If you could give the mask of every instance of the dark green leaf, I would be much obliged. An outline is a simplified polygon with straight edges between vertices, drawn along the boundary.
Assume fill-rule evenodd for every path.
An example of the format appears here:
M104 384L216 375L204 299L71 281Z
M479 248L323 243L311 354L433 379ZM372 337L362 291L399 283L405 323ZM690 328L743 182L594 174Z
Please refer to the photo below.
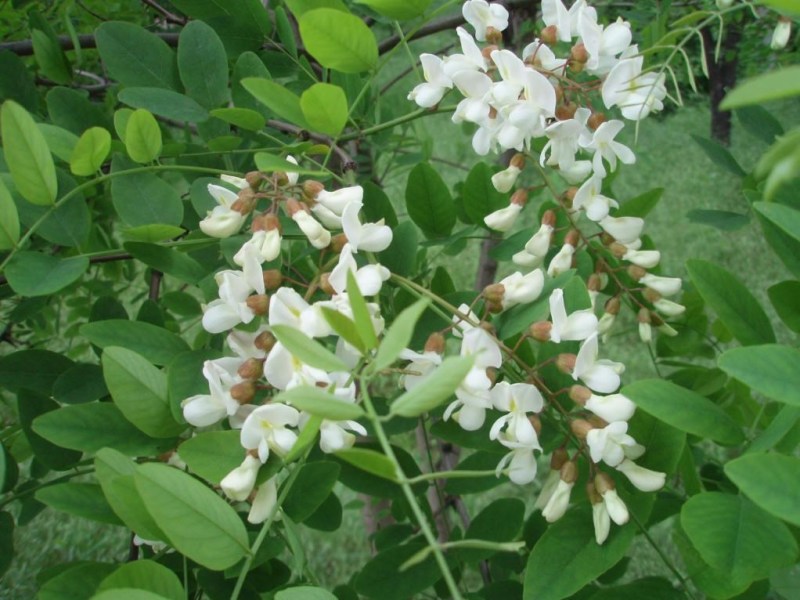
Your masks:
M215 108L229 101L228 82L228 69L227 58L223 44L214 29L201 21L192 21L181 30L178 47L178 64L180 76L189 96L207 108Z
M115 210L125 224L133 226L156 224L180 225L183 219L183 204L177 191L162 179L151 173L137 173L114 178L111 183L111 195ZM117 173L128 169L128 163L115 157L112 163L112 172Z
M493 542L509 542L515 540L521 532L525 513L525 504L517 498L502 498L492 502L487 506L472 520L464 534L464 540L483 540ZM468 564L484 560L495 554L495 551L484 549L471 549L464 548L456 550L459 559Z
M16 206L10 193L4 183L0 179L0 250L8 250L14 247L20 239L20 222Z
M188 344L175 334L167 330L148 323L122 320L118 319L108 319L83 325L79 332L93 343L101 348L109 346L120 346L146 357L154 364L161 365L166 365L178 354L189 350Z
M190 284L196 284L207 275L207 270L198 262L180 251L155 244L136 242L127 242L123 245L127 251L136 258L152 268Z
M784 130L779 121L773 116L771 112L761 106L755 105L740 108L735 111L737 119L751 134L759 138L766 143L771 144L775 141L775 138L783 134Z
M115 589L124 588L150 592L157 594L159 598L166 598L170 600L184 600L186 596L180 581L175 573L166 567L152 560L137 560L122 565L102 581L98 588L99 592Z
M450 192L438 172L426 163L420 163L410 172L407 183L405 193L406 204L409 216L428 238L447 237L454 227L456 219L455 207Z
M752 205L762 216L772 222L773 224L795 240L800 241L800 211L794 209L784 205L771 202L756 202Z
M94 593L101 580L107 576L117 566L108 563L92 562L65 564L60 572L45 582L40 588L37 596L37 600L88 600L94 597Z
M206 121L209 117L209 113L195 100L185 95L167 89L155 87L128 87L120 91L118 97L119 101L135 108L145 109L159 116L178 121L197 123Z
M480 162L471 169L464 183L462 190L462 196L463 208L471 222L485 228L484 219L487 215L508 205L508 194L499 193L491 183L492 170L486 163Z
M394 227L392 241L387 249L378 254L380 263L392 272L402 276L406 276L412 273L416 264L417 249L419 249L417 229L412 221L406 220Z
M0 55L0 100L12 99L30 111L37 111L39 99L32 72L31 74L22 59L10 50L1 50Z
M406 349L411 339L417 322L430 303L427 299L420 299L416 303L405 309L400 313L386 332L379 346L376 357L371 367L376 372L389 366L396 360L401 352Z
M748 215L730 211L705 209L692 209L686 214L690 221L701 224L710 226L723 231L732 231L737 230L749 224L750 220Z
M280 591L275 594L275 600L337 600L337 597L322 588L305 586L286 588Z
M100 55L111 77L127 86L158 87L180 90L175 54L169 46L157 36L133 23L111 21L101 24L94 33Z
M115 514L107 502L99 485L91 483L80 483L70 482L47 486L37 491L35 495L36 499L57 510L84 518L114 525L123 525L122 521Z
M369 561L363 568L356 578L355 587L357 592L369 598L384 600L406 600L423 591L434 584L442 577L434 558L430 555L422 561L401 572L400 567L413 556L425 548L425 544L411 543L405 545L392 547L380 553Z
M713 163L735 175L744 176L746 173L741 167L729 151L717 141L702 137L692 134L691 136Z
M800 459L779 454L748 454L727 463L724 468L726 475L739 487L742 492L763 509L775 516L800 527L800 488L797 484L800 479Z
M54 384L61 374L70 369L74 364L72 360L60 354L48 350L31 349L14 352L0 358L0 385L16 394L22 387L50 396Z
M89 402L100 399L109 394L102 375L102 369L97 365L82 363L78 363L68 369L58 376L53 385L52 392L53 397L59 402L69 404L77 404Z
M18 294L29 297L50 295L66 287L81 277L89 266L89 259L84 256L64 258L28 251L21 251L14 255L8 263L5 272L9 285Z
M797 302L800 297L800 281L784 281L770 287L767 291L772 304L781 319L787 327L796 333L800 333L800 303Z
M2 578L10 567L14 557L14 532L15 524L14 519L9 512L2 511L0 514L0 578Z
M81 192L72 193L77 184L66 172L59 169L57 173L59 188L63 194L70 193L71 197L57 206L45 207L22 201L18 202L17 207L22 224L31 227L34 223L38 223L36 235L52 243L69 247L79 247L85 244L91 229L91 215L85 198Z
M57 470L64 470L72 466L80 460L82 453L65 449L42 436L32 428L34 419L44 414L57 412L59 408L58 404L45 395L27 389L23 389L18 392L18 408L20 424L27 440L37 459L50 468Z
M282 505L284 512L295 522L302 522L309 517L321 506L332 490L338 478L340 468L338 464L331 461L306 462L302 467L286 497Z

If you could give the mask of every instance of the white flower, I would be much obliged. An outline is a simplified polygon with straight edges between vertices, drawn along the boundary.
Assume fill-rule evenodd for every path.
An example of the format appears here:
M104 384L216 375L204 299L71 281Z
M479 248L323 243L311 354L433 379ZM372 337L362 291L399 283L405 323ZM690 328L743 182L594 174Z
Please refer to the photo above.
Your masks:
M560 168L560 174L567 183L573 185L577 185L583 183L593 171L593 166L591 161L587 160L577 160L568 168Z
M277 504L277 488L274 476L261 485L258 489L253 500L247 519L250 524L259 524L267 520Z
M246 300L253 289L247 280L244 273L240 271L225 270L216 274L215 278L219 287L219 299L213 301L205 306L202 321L203 328L210 333L220 333L229 329L240 323L249 323L255 316L251 309L246 305Z
M666 316L671 317L677 316L685 312L686 307L672 301L662 298L660 298L653 303L656 310L660 313Z
M593 75L603 75L609 72L616 63L616 57L625 51L630 45L632 37L629 23L620 18L615 22L604 28L594 20L583 18L578 25L582 41L589 55L589 59L585 66L587 72Z
M626 421L632 417L636 409L636 405L624 395L618 393L605 396L600 396L592 394L585 404L587 409L607 422Z
M600 501L592 504L593 522L596 542L598 545L602 545L608 537L610 530L610 517L604 501Z
M451 118L454 123L459 123L466 121L478 124L482 124L488 119L491 109L488 99L492 84L491 78L481 72L470 70L461 70L453 76L453 82L464 97L459 103Z
M392 230L384 224L382 219L377 223L361 223L359 219L358 214L363 205L361 201L353 201L346 206L342 214L342 228L353 251L363 250L371 252L380 252L388 248L392 240Z
M251 332L235 329L230 331L226 339L229 347L237 356L243 360L254 358L260 359L266 357L266 352L254 346L256 338L267 330L266 326L261 326L255 331Z
M504 287L504 293L502 301L503 308L507 309L515 305L529 303L538 298L541 293L544 282L544 277L543 273L539 268L523 276L521 272L515 272L498 282Z
M575 365L572 375L573 379L582 380L587 387L594 391L602 393L611 393L618 389L620 382L620 372L624 371L624 365L604 359L597 360L598 348L597 332L588 337L580 348L576 358Z
M379 293L383 282L390 278L390 272L380 264L369 264L358 268L351 245L348 243L342 248L337 265L329 275L329 283L338 294L345 293L347 285L347 272L353 272L358 287L363 296L372 296Z
M547 273L550 277L555 277L571 268L575 247L568 243L565 243L559 251L553 258L548 266Z
M485 41L487 28L492 27L499 31L505 30L508 26L508 22L509 14L506 8L499 4L493 3L489 3L484 0L467 0L462 7L462 13L465 19L475 30L475 36L478 41Z
M253 233L251 239L246 242L234 256L234 262L238 265L243 267L247 259L247 254L251 252L259 260L258 264L274 260L279 256L281 247L281 237L279 229L271 229L269 230L260 230Z
M655 250L636 250L628 249L621 258L643 268L652 268L658 265L661 256L659 251Z
M529 63L531 58L534 64L538 67L540 66L542 70L557 73L561 73L568 62L567 58L557 58L551 49L536 37L533 42L529 44L523 49L522 58L524 62Z
M623 244L632 244L638 240L644 225L644 220L638 217L613 217L607 216L599 221L600 227L619 242Z
M434 106L439 103L446 92L453 87L453 83L449 76L444 72L442 60L438 57L428 53L420 55L420 60L423 70L423 75L425 79L425 83L418 84L408 95L408 99L413 101L419 106L425 108L429 108Z
M453 335L458 338L461 338L463 333L475 328L472 322L478 323L480 320L476 314L472 311L468 305L462 303L458 308L458 312L462 315L468 317L469 321L462 319L457 315L453 315L452 319L453 327Z
M363 200L363 188L360 186L349 186L333 191L322 190L314 198L316 202L324 207L336 216L341 217L346 207L352 203L361 203Z
M200 228L207 236L218 238L227 238L238 232L246 220L246 216L231 208L233 204L238 198L237 194L221 186L209 184L207 189L209 193L218 203L199 223Z
M559 478L556 487L542 511L542 515L547 522L551 523L556 521L564 515L569 504L571 492L575 482L568 483Z
M527 447L541 450L536 432L528 417L528 413L539 413L543 407L543 398L535 386L523 383L510 384L504 381L497 384L491 389L490 396L494 407L499 410L508 413L495 421L490 430L490 439L500 439L502 444L506 440L514 441ZM506 432L502 430L507 427Z
M562 288L556 288L551 294L549 301L552 326L550 332L550 340L554 342L583 340L597 331L598 321L591 309L579 310L574 312L568 316L565 308Z
M535 449L541 450L538 444L538 440L535 444L525 444L517 442L511 439L505 439L501 438L500 443L509 448L511 448L511 452L507 454L501 459L496 468L496 473L498 476L507 467L509 471L508 474L511 481L518 485L525 485L535 480L537 472L537 465L536 458L534 454Z
M626 457L620 464L616 466L617 470L623 473L636 488L642 491L649 492L656 491L662 488L665 484L666 474L641 467Z
M255 484L258 471L262 463L258 458L248 454L240 466L235 468L224 477L220 483L221 488L228 498L237 501L242 501L246 500L252 491Z
M779 17L771 39L770 46L772 50L780 50L786 47L790 38L792 21L789 18L781 16Z
M456 390L455 394L457 399L446 408L443 415L445 422L452 416L465 431L476 431L484 424L486 411L492 406L490 394L491 381L486 375L485 368L473 368L467 375Z
M622 59L613 67L604 82L601 90L603 100L607 108L619 106L624 117L631 120L639 120L648 116L650 112L662 110L663 106L663 100L666 96L665 75L652 73L642 74L643 56ZM630 52L638 52L638 48L632 46Z
M565 42L570 42L573 37L578 35L579 31L579 21L586 18L596 19L596 13L593 8L587 6L585 0L577 0L568 11L560 0L542 0L541 4L542 12L542 18L546 26L555 26L559 40Z
M473 366L480 370L484 370L489 367L498 368L502 365L502 355L499 346L493 337L486 331L479 327L474 327L464 331L460 351L460 355L464 357L470 356L474 357L474 361Z
M234 186L240 189L244 189L250 186L245 178L242 178L225 174L220 175L221 180Z
M618 207L617 201L602 194L602 187L603 177L596 172L591 178L590 178L579 188L574 197L572 206L574 210L583 209L589 219L596 222L601 221L607 217L610 209Z
M196 395L186 399L181 403L184 417L189 424L198 427L205 427L215 424L227 416L233 415L239 410L240 406L232 397L229 391L231 387L243 380L235 373L240 361L234 359L220 360L214 361L205 361L203 367L203 374L209 384L210 394Z
M623 525L629 521L629 514L626 506L622 500L619 497L615 489L610 489L601 495L606 509L611 520L618 525Z
M297 439L297 434L288 429L287 426L297 427L299 420L299 412L295 409L282 403L272 403L258 407L248 416L243 425L240 436L240 440L243 447L249 450L257 449L259 458L263 464L267 460L271 450L282 456L289 452Z
M640 278L638 282L654 290L663 296L667 297L675 295L681 291L682 281L680 278L673 278L658 276L648 273Z
M529 254L543 260L549 250L552 236L554 230L553 226L546 223L542 223L538 231L526 242L525 251Z
M519 204L513 202L501 209L496 210L485 217L484 221L487 227L496 231L507 232L512 228L523 207Z
M309 213L304 210L299 210L292 215L292 218L314 247L318 249L326 248L330 244L331 238L331 234L317 221Z
M628 423L623 421L615 421L602 428L593 428L587 433L586 442L593 462L598 463L602 461L610 466L615 467L621 463L626 457L625 447L629 447L629 452L641 455L643 448L631 436L627 435Z
M399 358L412 361L404 369L409 372L403 376L403 386L408 391L420 385L442 362L442 356L436 352L428 351L422 353L418 353L405 349L400 353Z
M456 30L461 42L462 54L454 54L444 57L442 66L445 74L451 78L457 73L464 70L474 70L486 71L487 67L486 60L474 39L463 27L457 27Z
M506 169L493 175L491 179L493 187L500 193L507 193L512 189L521 171L522 170L513 165L509 165Z
M602 159L608 161L611 172L616 171L617 157L625 164L635 164L635 154L626 146L613 140L624 126L624 122L617 120L603 122L595 131L590 142L586 147L587 150L594 151L593 164L594 172L603 178L607 175Z
M588 143L590 134L586 124L592 113L589 109L582 107L577 109L574 118L561 121L557 121L546 128L545 132L549 140L540 153L540 165L557 166L561 169L570 169L575 162L575 156L581 146L580 142Z
M561 481L559 469L553 469L551 468L547 476L540 492L534 505L534 510L538 509L542 509L546 506L559 483Z
M289 185L296 185L299 179L299 173L294 171L287 171L286 174ZM286 161L295 165L298 165L296 158L291 155L286 155Z

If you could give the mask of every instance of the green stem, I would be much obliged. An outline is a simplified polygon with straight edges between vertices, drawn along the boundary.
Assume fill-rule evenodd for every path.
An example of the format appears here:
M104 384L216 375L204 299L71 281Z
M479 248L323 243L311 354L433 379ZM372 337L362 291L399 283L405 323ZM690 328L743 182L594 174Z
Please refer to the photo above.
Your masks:
M349 141L364 136L373 134L419 118L425 115L452 112L456 109L453 105L434 109L421 108L408 114L357 132L346 134L337 139L341 142Z
M426 473L405 480L410 486L421 482L440 479L449 479L472 478L492 476L497 474L495 470L451 470L445 471Z
M369 395L368 390L368 384L363 378L359 377L359 381L362 398L368 417L372 424L380 444L385 454L394 464L399 479L399 483L417 521L421 531L433 553L453 600L464 600L462 596L437 540L420 506L393 450Z
M76 471L48 481L36 486L24 490L16 494L14 494L2 501L0 501L0 509L14 501L34 493L39 490L71 479L82 475L89 474L94 472L94 468L81 471Z
M55 211L84 190L115 178L130 175L162 171L182 171L221 174L230 172L222 169L209 168L184 165L150 165L106 174L83 183L69 191L56 202L36 221L32 225L20 239L17 244L0 264L0 272L2 272L8 263L38 229L51 215Z

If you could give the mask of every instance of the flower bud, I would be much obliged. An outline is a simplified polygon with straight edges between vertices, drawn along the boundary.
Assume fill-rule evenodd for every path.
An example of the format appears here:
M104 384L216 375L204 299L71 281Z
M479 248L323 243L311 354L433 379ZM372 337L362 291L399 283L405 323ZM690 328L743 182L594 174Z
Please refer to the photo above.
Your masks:
M534 339L541 342L546 342L550 340L550 333L552 329L552 323L548 321L540 321L532 324L529 328L529 335Z
M569 397L577 404L584 407L586 403L593 395L590 389L584 386L575 384L577 385L572 385L569 391Z
M265 179L265 177L263 173L259 171L251 171L246 174L244 179L253 191L257 191L261 184Z
M313 180L305 180L302 185L302 191L305 198L313 200L319 193L325 189L323 184L317 181Z
M586 439L587 434L594 428L591 423L583 419L575 419L570 422L570 428L573 433L577 438L582 439Z
M503 298L505 294L505 288L503 284L499 283L495 283L486 286L483 291L483 295L485 299L489 302L498 303L502 303Z
M264 352L268 352L272 350L277 341L273 334L268 331L264 331L258 335L255 339L253 343L256 348Z
M524 189L517 189L511 197L510 203L518 206L523 207L527 204L528 198L528 192Z
M566 462L568 462L569 458L567 451L562 447L556 449L551 456L550 467L552 470L556 470L560 472L561 469Z
M646 308L641 308L637 314L637 318L639 325L639 335L642 342L646 343L650 343L652 340L651 315L650 311Z
M493 187L500 193L507 193L512 189L521 171L519 167L517 167L512 164L508 168L493 175L491 179Z
M600 292L604 286L603 284L603 280L600 274L596 273L592 273L589 277L587 281L587 290L595 292Z
M595 486L593 481L591 481L586 484L586 492L591 504L593 505L598 504L602 504L603 502L602 498Z
M792 21L787 17L783 16L779 16L777 24L773 32L770 45L771 49L776 50L781 50L786 46L790 38Z
M517 196L517 193L524 190L519 190L513 195L518 197L516 202L512 196L512 202L506 207L495 211L491 213L484 218L484 222L487 227L496 231L506 232L512 228L524 205L519 203L521 196ZM525 194L525 200L527 200L527 194Z
M267 315L269 311L270 297L265 294L256 294L248 297L245 302L248 308L256 315Z
M428 338L425 344L424 348L424 352L433 352L441 355L444 354L446 341L443 335L438 332L433 332Z
M668 317L672 317L677 316L685 312L686 307L670 300L660 298L657 300L653 301L654 306L657 311ZM645 291L650 291L649 289Z
M550 227L555 227L557 220L555 212L550 208L543 213L541 221L541 225L546 225Z
M570 57L571 61L580 64L584 64L588 61L590 57L588 52L583 43L579 42L572 47L570 53Z
M263 374L263 367L264 359L250 358L242 363L237 370L237 374L244 379L249 380L255 380L260 378Z
M324 273L320 275L319 284L320 289L325 293L331 296L336 295L336 291L333 287L330 282L330 273Z
M264 522L274 510L277 503L277 488L274 476L259 487L252 501L251 509L247 518L248 522L252 524L258 524Z
M539 37L542 42L548 45L555 45L558 41L558 34L557 29L555 25L549 25L541 30L539 33Z
M330 246L330 250L335 253L341 253L344 246L348 241L346 236L343 232L342 234L338 234L332 237Z
M486 307L487 311L493 314L498 314L502 312L504 308L502 302L486 301Z
M643 268L635 265L630 265L627 270L628 275L635 281L639 281L647 275L647 271Z
M237 200L232 203L231 209L243 215L249 214L255 207L257 200L256 195L252 188L245 188L240 190L238 194Z
M565 244L571 245L574 249L578 246L580 238L580 234L578 230L572 228L567 234L565 238Z
M637 279L639 282L647 287L655 290L663 296L667 297L675 295L681 291L682 285L682 280L678 278L663 277L646 273Z
M268 213L263 213L255 217L252 222L251 229L254 232L262 230L268 231L275 230L281 231L282 229L279 219L276 214Z
M576 360L576 354L571 354L563 353L558 355L555 363L557 367L561 372L566 374L570 374L574 371Z
M490 44L498 45L502 43L502 32L494 27L490 26L486 28L485 37L486 42Z
M623 525L629 521L629 514L627 508L622 500L618 497L613 479L607 473L601 472L595 476L594 484L597 490L600 494L610 517L617 525Z
M235 384L231 387L229 392L232 398L242 405L250 403L255 396L256 391L256 387L253 381L248 380Z
M550 523L555 522L564 515L569 504L571 491L577 478L577 469L574 462L566 462L562 467L559 474L559 479L555 488L542 512L543 517Z
M485 60L491 64L491 53L499 49L497 45L490 44L484 47L481 51L482 56Z
M270 291L278 289L281 285L283 281L283 277L280 270L274 269L270 269L268 270L264 270L262 274L264 284L266 290Z
M573 118L576 112L578 107L576 103L569 101L562 104L556 108L555 114L557 119L561 121L568 120Z
M730 7L734 2L734 0L716 0L716 4L719 10L724 10Z
M614 257L618 259L622 259L628 251L628 248L618 242L614 241L609 245L609 249L614 256Z

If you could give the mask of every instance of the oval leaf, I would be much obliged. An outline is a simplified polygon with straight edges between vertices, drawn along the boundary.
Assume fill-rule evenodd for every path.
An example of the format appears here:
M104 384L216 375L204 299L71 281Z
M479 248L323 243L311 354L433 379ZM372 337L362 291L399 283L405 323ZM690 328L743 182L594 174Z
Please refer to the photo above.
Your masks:
M427 163L420 163L413 168L409 175L405 192L406 203L409 216L413 221L423 232L428 238L445 237L449 235L456 222L456 210L448 188L437 171Z
M8 250L14 248L19 240L20 236L20 223L17 208L10 193L4 183L0 179L0 250Z
M182 30L179 37L177 58L180 77L189 96L207 108L213 108L221 105L229 101L228 80L228 67L225 49L219 37L212 27L201 21L192 20Z
M305 48L322 66L346 73L357 73L373 69L377 63L378 49L374 34L362 20L354 15L330 8L319 8L304 13L299 19L299 30Z
M282 325L273 325L271 329L276 338L296 358L307 365L327 371L349 371L348 367L334 354L312 339L293 327Z
M425 384L417 386L411 390L406 392L391 404L390 414L408 417L416 417L437 407L450 398L472 367L475 357L451 357L444 360L441 366L437 367L429 377L425 379Z
M118 319L108 319L85 324L80 329L80 333L91 342L101 348L109 346L120 346L146 357L155 365L165 365L180 353L188 351L189 347L185 341L175 334L163 328L148 323Z
M338 86L325 83L316 83L304 91L300 98L300 105L305 119L312 129L333 136L338 136L344 128L348 117L348 107L347 100L344 90Z
M175 53L167 44L156 35L133 23L111 21L101 24L94 33L99 53L111 77L127 86L141 86L180 89Z
M278 395L276 401L285 402L292 405L298 409L320 417L334 421L354 420L364 416L364 412L360 406L339 399L334 395L312 386L299 386Z
M209 114L197 101L185 95L167 89L152 87L129 87L119 91L118 100L135 108L145 109L159 116L174 120L198 123L208 120Z
M4 157L18 193L31 203L41 205L50 205L54 203L57 195L57 182L54 162L46 141L32 118L25 109L14 101L6 100L0 110L0 128L2 135Z
M800 351L788 346L771 344L744 348L735 348L724 353L719 360L719 366L731 376L741 381L756 391L776 401L795 406L800 406L800 372L797 368L800 364Z
M795 525L800 526L800 474L800 459L779 454L749 454L729 462L724 466L725 473L740 489L752 501L771 514Z
M137 163L145 164L154 161L159 155L162 148L162 140L160 128L152 113L144 109L137 109L128 118L125 131L125 146L130 157Z
M111 149L111 135L107 130L101 127L92 127L84 132L79 139L72 153L70 160L70 169L73 174L81 176L91 176L98 171L106 159Z
M176 574L164 566L151 560L137 560L122 565L110 575L104 579L98 587L98 591L122 588L137 589L154 593L170 600L184 600L185 594L182 586Z
M9 284L14 291L20 295L29 297L50 295L61 290L79 279L89 267L89 258L82 256L78 256L67 258L61 258L36 252L22 251L14 255L9 261L4 272Z

